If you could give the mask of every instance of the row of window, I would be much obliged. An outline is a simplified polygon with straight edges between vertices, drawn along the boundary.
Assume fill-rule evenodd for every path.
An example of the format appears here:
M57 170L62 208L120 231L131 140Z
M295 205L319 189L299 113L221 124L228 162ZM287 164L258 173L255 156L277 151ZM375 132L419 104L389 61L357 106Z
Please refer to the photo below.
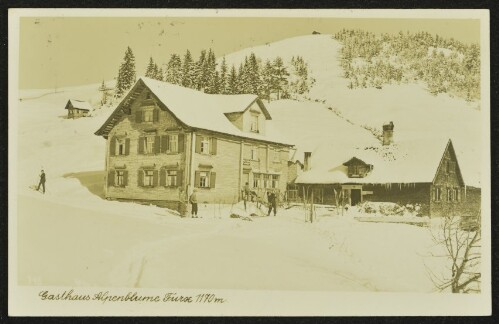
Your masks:
M153 134L139 137L138 142L138 154L155 154L160 153L175 154L184 152L184 134L178 134L158 135ZM110 156L121 155L129 155L130 147L130 138L113 137L111 140L110 149Z
M179 133L177 134L160 135L152 134L139 137L138 142L138 154L156 154L160 153L175 154L184 152L184 133ZM195 152L202 154L217 155L217 138L206 136L196 136L196 141ZM110 151L110 156L123 155L129 155L130 151L130 139L122 137L115 136L111 138ZM257 161L259 158L258 154L259 148L258 146L251 146L250 152L251 156L251 160ZM272 149L272 160L275 164L281 162L280 157L280 151L277 149Z
M446 188L445 195L445 201L450 202L457 202L461 201L461 190L458 188ZM433 201L438 202L442 201L443 189L439 187L435 187L433 191L433 198L432 196Z
M158 185L164 187L177 187L182 185L183 181L183 170L179 170L162 168L159 171L154 169L139 169L137 173L137 183L139 187L157 187ZM216 181L216 173L211 171L195 171L195 187L200 188L214 188ZM108 174L108 186L125 187L128 185L128 181L129 175L127 170L111 170Z
M250 150L250 154L249 159L255 161L259 161L259 147L257 146L251 146ZM280 157L280 151L277 149L271 149L270 151L271 157L271 161L275 163L279 163L281 162Z
M273 188L279 188L279 175L272 174L268 174L254 173L253 176L253 188L266 188L264 189Z

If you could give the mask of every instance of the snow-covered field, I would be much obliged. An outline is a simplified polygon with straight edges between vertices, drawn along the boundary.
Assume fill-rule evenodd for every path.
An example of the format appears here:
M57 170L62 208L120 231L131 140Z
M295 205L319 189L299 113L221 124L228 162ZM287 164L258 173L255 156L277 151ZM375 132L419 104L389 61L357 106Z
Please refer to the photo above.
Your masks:
M318 208L317 222L305 223L305 211L299 206L280 210L277 217L251 217L252 221L229 218L231 212L246 215L240 206L200 205L200 219L181 218L175 213L158 207L103 200L105 140L93 134L111 112L113 108L104 108L93 113L94 117L71 120L65 119L64 106L69 98L88 100L94 103L101 99L96 85L62 89L55 93L48 90L21 91L17 109L18 119L15 129L17 133L17 247L18 283L24 285L41 285L206 288L350 291L394 291L431 292L434 287L427 273L427 266L439 272L444 261L429 256L435 249L429 228L410 225L358 222L354 212L341 216L325 207ZM382 121L394 120L397 139L415 135L427 136L429 130L469 140L459 148L474 141L480 127L478 111L456 99L430 96L418 85L406 85L382 90L372 89L348 90L343 82L335 54L339 44L326 35L290 39L252 50L261 57L289 54L302 55L309 64L317 81L310 96L326 100L326 104L285 100L268 104L275 128L304 149L311 148L316 142L336 140L345 133L354 134L347 140L367 142L375 140L370 133L359 126L365 123L379 128ZM30 189L30 185L36 184L41 167L47 173L47 193L43 195ZM356 124L349 123L326 108L331 104Z

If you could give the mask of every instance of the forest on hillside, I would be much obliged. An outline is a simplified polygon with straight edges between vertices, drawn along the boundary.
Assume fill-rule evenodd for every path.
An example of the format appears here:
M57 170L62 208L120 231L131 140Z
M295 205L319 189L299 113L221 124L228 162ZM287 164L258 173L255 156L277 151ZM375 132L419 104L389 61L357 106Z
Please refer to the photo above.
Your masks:
M308 66L301 56L292 57L290 61L286 63L279 55L272 60L264 61L253 53L245 57L238 67L234 65L228 66L224 58L218 64L214 51L210 49L201 51L196 61L188 49L182 57L175 53L171 55L167 63L161 67L151 56L144 75L147 77L198 90L211 94L255 94L266 100L293 98L308 92L315 80L309 76ZM132 86L136 79L135 60L132 50L128 47L118 73L116 86L115 97L120 98Z
M344 77L350 80L348 87L351 89L373 87L380 89L387 84L397 84L421 81L425 83L429 92L435 95L439 93L447 93L471 101L480 99L480 47L476 44L465 44L452 38L448 39L436 35L434 36L426 32L389 34L376 34L361 30L351 30L343 29L332 37L342 43L341 56L341 65L344 71Z

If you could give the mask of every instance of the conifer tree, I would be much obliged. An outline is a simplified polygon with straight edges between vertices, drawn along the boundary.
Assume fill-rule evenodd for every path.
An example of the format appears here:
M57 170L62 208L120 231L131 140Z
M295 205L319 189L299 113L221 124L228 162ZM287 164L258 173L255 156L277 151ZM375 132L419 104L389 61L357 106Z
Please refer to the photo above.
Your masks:
M271 94L274 90L274 89L275 83L276 85L275 78L273 72L273 68L272 63L268 60L267 60L262 70L262 97L270 102Z
M150 57L149 64L148 63L147 68L145 73L145 77L152 78L154 78L155 74L155 64L152 57ZM157 66L156 67L157 69Z
M192 88L194 85L194 71L193 60L191 54L189 50L187 50L184 59L182 66L182 79L181 84L182 86Z
M206 87L208 82L207 77L207 63L206 50L203 49L200 54L198 61L194 64L193 75L194 73L193 88L194 88L198 90L202 90Z
M233 64L230 73L228 77L227 86L227 93L230 94L237 94L238 92L238 77L236 69L234 65Z
M210 48L207 55L206 62L206 70L205 68L206 76L206 83L207 89L205 89L205 92L210 93L217 93L216 89L218 81L219 80L215 81L216 73L216 59L215 54L211 48Z
M228 70L226 62L225 57L223 57L221 65L220 70L219 92L223 94L227 94L228 92Z
M273 63L273 76L275 77L273 87L277 92L277 100L281 99L281 94L285 91L285 87L288 83L287 77L289 76L289 75L281 57L277 56Z
M176 54L172 54L168 63L167 68L165 79L165 81L174 84L180 85L182 82L182 63L179 55Z
M132 51L130 47L127 47L125 54L124 59L120 67L117 78L115 97L120 97L128 90L129 90L136 80L135 59Z

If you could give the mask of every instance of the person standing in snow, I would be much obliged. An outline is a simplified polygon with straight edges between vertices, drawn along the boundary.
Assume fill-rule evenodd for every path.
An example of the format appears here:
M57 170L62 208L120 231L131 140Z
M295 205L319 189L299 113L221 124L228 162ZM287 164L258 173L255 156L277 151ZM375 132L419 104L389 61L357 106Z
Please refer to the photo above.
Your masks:
M191 214L193 218L198 218L197 214L198 212L197 195L197 191L195 188L189 199L189 203L190 202L192 207L191 210Z
M276 216L277 210L276 211L277 205L276 196L274 192L267 192L267 199L269 204L269 208L268 215L269 217L273 209L273 212L274 216Z
M37 192L38 190L39 192L41 185L43 189L43 193L45 193L45 186L46 178L43 168L41 171L39 184L37 188Z
M243 195L244 207L246 211L247 205L247 200L249 199L250 195L250 189L249 184L247 181L243 189Z

